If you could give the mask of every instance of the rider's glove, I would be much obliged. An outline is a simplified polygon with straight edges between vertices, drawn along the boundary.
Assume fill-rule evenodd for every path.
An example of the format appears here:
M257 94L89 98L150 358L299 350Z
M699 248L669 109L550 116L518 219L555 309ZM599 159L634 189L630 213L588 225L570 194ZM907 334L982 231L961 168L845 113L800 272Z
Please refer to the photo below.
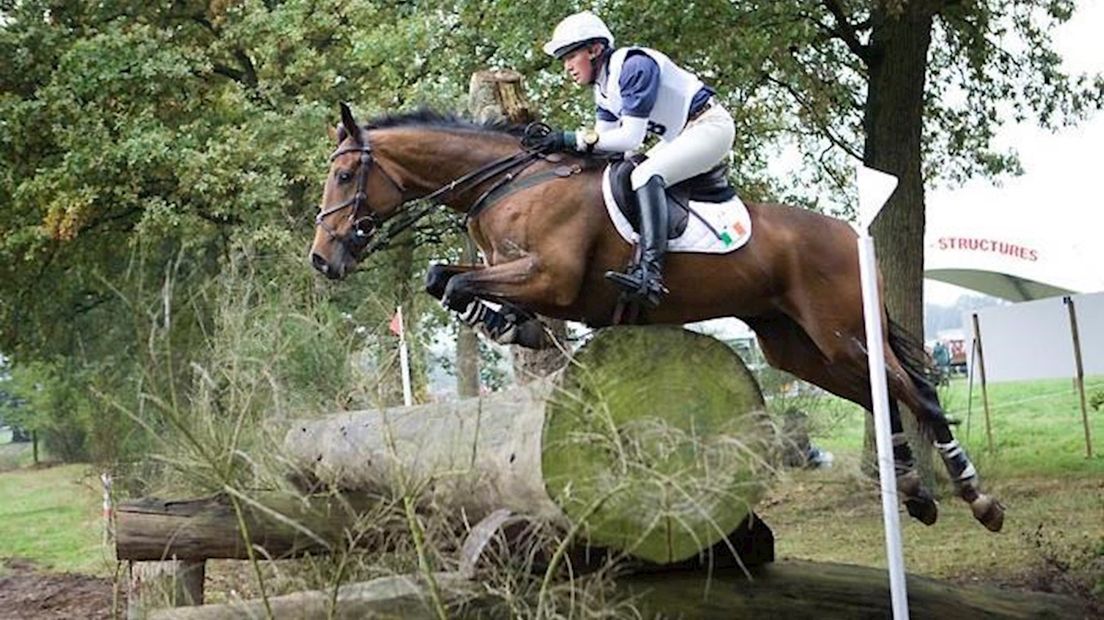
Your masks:
M540 152L547 153L576 150L577 144L575 132L554 130L545 125L538 123L534 123L527 129L522 141L523 146Z

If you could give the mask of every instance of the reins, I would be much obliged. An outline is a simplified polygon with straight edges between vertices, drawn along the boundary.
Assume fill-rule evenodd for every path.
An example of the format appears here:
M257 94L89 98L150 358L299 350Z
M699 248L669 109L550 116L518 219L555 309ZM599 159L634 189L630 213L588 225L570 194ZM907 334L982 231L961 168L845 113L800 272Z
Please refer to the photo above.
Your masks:
M315 223L327 233L331 239L342 243L353 256L365 256L386 248L397 235L411 227L428 215L441 204L441 198L451 193L470 189L501 175L508 175L491 189L495 189L517 177L509 172L515 171L519 172L544 156L539 150L524 148L520 151L493 161L449 182L428 194L413 199L401 201L392 217L382 218L372 212L358 217L367 200L367 172L374 161L367 133L363 132L358 146L339 149L330 156L331 161L344 154L351 152L360 152L356 183L358 189L353 196L335 205L322 208L316 217ZM348 207L353 207L349 217L353 234L351 239L340 237L323 219ZM406 189L382 167L377 166L402 196ZM462 221L464 225L472 216L469 212Z

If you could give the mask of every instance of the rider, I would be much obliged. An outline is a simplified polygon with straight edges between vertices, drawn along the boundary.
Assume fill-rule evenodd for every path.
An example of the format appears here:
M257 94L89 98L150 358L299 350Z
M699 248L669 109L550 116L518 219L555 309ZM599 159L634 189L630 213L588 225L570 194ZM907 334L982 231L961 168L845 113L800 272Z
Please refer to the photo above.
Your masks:
M714 96L715 90L656 50L642 47L615 48L613 35L599 17L586 10L564 18L554 29L552 39L543 46L545 52L563 62L564 70L580 85L593 84L597 107L595 129L576 132L552 132L533 145L546 150L626 152L640 148L649 132L661 139L647 154L649 158L634 170L630 179L641 209L641 260L626 273L606 272L607 278L653 308L666 290L662 281L662 265L666 249L668 217L664 188L709 170L722 161L731 149L735 134L733 119Z

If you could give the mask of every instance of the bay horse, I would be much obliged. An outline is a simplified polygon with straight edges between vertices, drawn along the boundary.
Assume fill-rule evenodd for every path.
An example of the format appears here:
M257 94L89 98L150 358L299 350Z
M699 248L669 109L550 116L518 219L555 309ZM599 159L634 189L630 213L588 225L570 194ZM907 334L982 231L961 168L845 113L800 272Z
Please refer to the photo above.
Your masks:
M534 348L547 344L530 312L598 327L611 324L620 292L602 274L623 268L632 257L632 248L615 230L602 200L602 167L579 155L542 156L523 147L518 128L473 123L427 111L382 117L361 126L344 103L310 253L312 266L333 280L345 277L377 246L388 225L416 220L414 201L422 198L465 215L469 234L483 253L485 265L434 265L428 273L427 290L472 323L481 323L498 339ZM872 411L855 232L846 222L808 210L780 204L748 203L753 233L747 245L729 254L671 253L663 275L669 292L657 308L640 310L637 323L680 324L722 317L738 317L754 330L767 362ZM953 436L925 367L922 346L883 315L887 330L885 349L898 488L909 514L929 525L937 521L938 505L915 471L896 400L907 406L942 457L957 494L969 504L976 519L992 531L1001 530L1005 510L999 501L983 492L973 464ZM482 300L502 303L502 311L491 310Z

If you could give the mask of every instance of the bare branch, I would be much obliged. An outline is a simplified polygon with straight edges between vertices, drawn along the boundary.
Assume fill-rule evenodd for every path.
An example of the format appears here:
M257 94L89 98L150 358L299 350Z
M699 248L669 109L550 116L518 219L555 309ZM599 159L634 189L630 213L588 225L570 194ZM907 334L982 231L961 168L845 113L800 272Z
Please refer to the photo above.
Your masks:
M825 121L817 111L815 106L810 103L792 86L788 83L768 75L766 75L767 81L783 89L804 109L814 118L822 135L832 143L846 153L857 159L862 159L862 155L840 137L832 131L831 124Z
M847 45L849 49L869 66L871 59L871 49L859 41L856 27L849 22L848 18L838 0L823 0L823 4L836 20L836 27L833 32Z

